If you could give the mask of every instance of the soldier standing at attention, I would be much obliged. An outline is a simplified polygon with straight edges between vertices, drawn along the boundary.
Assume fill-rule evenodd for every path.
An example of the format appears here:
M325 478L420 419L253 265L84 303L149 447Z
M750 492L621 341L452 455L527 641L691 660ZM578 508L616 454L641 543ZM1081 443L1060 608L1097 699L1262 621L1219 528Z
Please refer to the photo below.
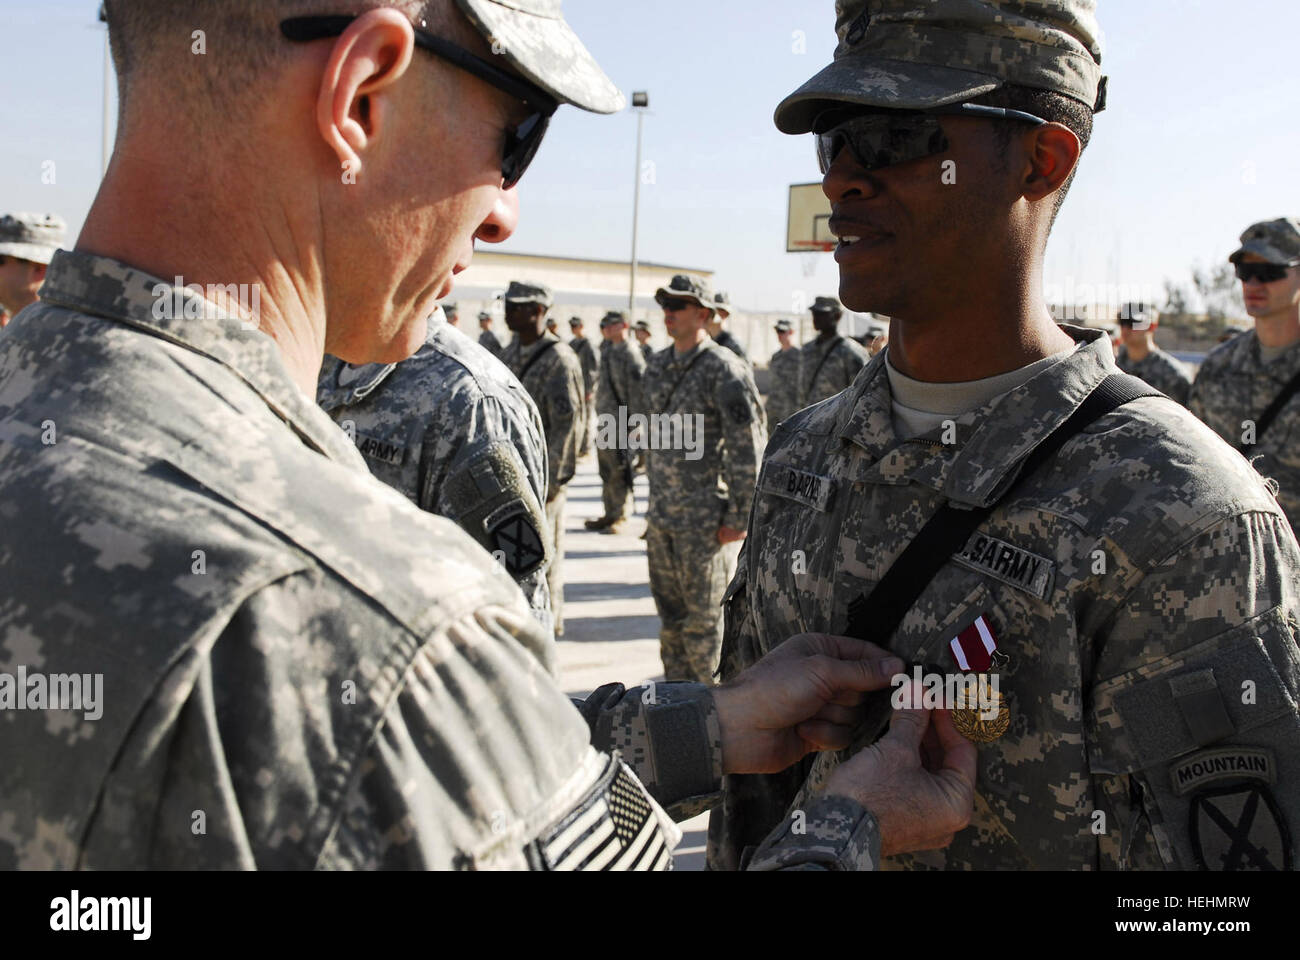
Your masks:
M602 320L600 326L604 337L596 398L597 423L603 418L618 423L620 407L629 414L645 410L642 392L645 361L639 349L627 339L627 317L621 311L610 311ZM603 516L586 522L586 529L612 534L621 532L626 517L633 512L633 453L622 444L625 439L612 430L616 445L602 445L601 431L597 429L597 457L602 486Z
M547 576L550 536L544 508L547 498L547 456L540 417L530 395L512 375L436 312L429 319L426 341L414 355L396 364L351 365L327 354L317 385L317 402L355 442L372 474L422 508L453 520L501 563L521 588L537 620L550 636L552 623ZM546 665L554 670L553 647L548 645Z
M648 322L644 320L638 320L633 326L633 331L644 359L648 362L654 350L650 343L652 333Z
M1144 304L1129 304L1120 310L1117 320L1120 328L1121 347L1116 354L1116 363L1119 369L1144 381L1186 407L1192 380L1191 375L1181 362L1155 344L1154 335L1159 326L1157 311Z
M502 361L520 381L535 401L540 414L548 451L548 497L545 507L551 534L548 576L556 636L563 636L563 597L564 507L567 497L567 485L575 474L583 431L583 383L581 366L574 351L546 328L545 316L553 301L550 289L543 284L512 281L504 296L506 325L514 337L501 356Z
M103 678L96 714L7 709L0 725L0 869L650 869L667 867L680 832L669 819L713 801L726 771L777 769L846 737L845 697L888 684L884 653L826 638L796 638L738 685L658 684L650 691L604 687L575 710L538 660L547 642L512 579L456 525L420 510L369 474L356 447L312 401L325 350L354 364L398 362L426 341L426 321L478 242L507 240L518 218L517 184L560 102L613 114L625 101L560 15L558 2L352 0L357 14L280 18L283 5L265 0L106 0L105 9L122 110L114 155L74 250L53 255L41 297L0 336L0 503L21 505L0 526L0 627L7 667ZM891 730L887 752L839 778L794 837L777 830L754 869L874 869L882 850L938 844L969 818L973 761L944 712L914 711ZM187 36L196 19L208 28L210 52L179 71L168 37ZM930 723L947 743L948 768L935 776L922 769L919 747ZM256 314L214 288L259 284ZM206 295L158 278L179 276L202 285ZM194 811L206 814L196 843Z
M1300 548L1277 503L1243 458L1178 404L1119 371L1101 330L1056 324L1043 297L1041 272L1050 230L1105 98L1093 0L991 0L950 5L916 0L839 0L836 59L776 109L779 129L816 136L845 306L891 316L890 341L847 390L784 421L767 447L742 562L727 594L724 679L798 630L872 639L936 681L970 676L982 702L953 712L959 730L978 745L978 799L972 825L942 851L901 856L886 865L903 869L1285 869L1295 864L1300 833L1300 651ZM884 697L847 750L827 752L774 776L730 778L723 809L710 819L710 860L715 869L738 866L747 848L813 798L843 761L866 752L894 706Z
M451 327L458 329L459 320L458 311L458 303L454 301L450 301L440 304L446 321Z
M571 334L570 346L579 359L582 371L584 386L583 419L583 436L580 445L580 456L585 456L591 449L595 417L594 398L595 387L598 378L601 357L584 334L584 324L581 318L575 316L570 318L569 323Z
M478 340L479 344L495 356L499 358L504 349L503 345L492 329L493 317L488 311L481 311L478 316L481 331Z
M843 312L840 304L835 298L818 296L810 309L814 328L818 334L816 338L802 346L800 391L798 405L801 409L834 395L847 388L870 358L866 349L856 342L838 333L838 326Z
M1277 497L1294 529L1300 524L1300 218L1282 218L1253 225L1242 234L1240 248L1229 257L1242 284L1245 309L1254 320L1254 328L1213 349L1201 366L1191 390L1189 408L1227 442L1251 460L1259 474L1277 484Z
M55 253L65 243L66 225L60 216L47 214L17 213L0 216L0 327L4 327L19 311L38 300L37 292L44 281L48 264Z
M788 318L776 321L775 329L781 348L771 356L769 363L771 387L767 402L767 423L773 428L800 408L799 391L802 353L793 343L793 324Z
M761 404L748 367L731 352L718 346L705 331L715 305L703 279L679 274L655 293L674 344L652 358L646 379L646 409L653 427L647 454L650 500L646 541L651 591L661 620L661 654L667 679L711 683L721 643L721 602L729 574L729 553L724 547L743 538L766 434Z
M708 332L712 339L721 346L725 347L734 353L749 365L750 361L743 347L733 334L724 327L724 322L728 319L732 312L728 296L725 292L716 292L714 304L715 308L714 319L708 324Z

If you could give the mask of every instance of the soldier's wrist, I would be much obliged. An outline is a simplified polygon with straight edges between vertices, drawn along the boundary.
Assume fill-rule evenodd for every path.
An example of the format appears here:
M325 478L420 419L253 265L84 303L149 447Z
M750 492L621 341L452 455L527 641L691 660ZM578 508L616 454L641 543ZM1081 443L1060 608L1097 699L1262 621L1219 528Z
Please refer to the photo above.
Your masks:
M804 866L820 867L840 871L874 871L880 862L881 836L878 822L870 810L848 796L837 794L821 794L801 808L794 809L768 836L757 849L746 868L750 870L769 871Z

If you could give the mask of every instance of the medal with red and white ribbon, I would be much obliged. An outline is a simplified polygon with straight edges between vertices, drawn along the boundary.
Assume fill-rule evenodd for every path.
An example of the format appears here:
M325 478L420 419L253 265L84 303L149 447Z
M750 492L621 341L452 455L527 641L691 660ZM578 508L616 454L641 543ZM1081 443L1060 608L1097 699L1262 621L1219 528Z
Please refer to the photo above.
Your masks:
M988 743L998 739L1008 729L1010 721L1009 707L1005 695L991 686L985 674L995 664L1002 666L1008 662L1006 656L998 651L997 636L987 618L982 614L950 641L949 646L954 659L962 672L979 674L980 699L991 706L990 710L982 711L978 705L952 710L953 724L962 735L973 742Z

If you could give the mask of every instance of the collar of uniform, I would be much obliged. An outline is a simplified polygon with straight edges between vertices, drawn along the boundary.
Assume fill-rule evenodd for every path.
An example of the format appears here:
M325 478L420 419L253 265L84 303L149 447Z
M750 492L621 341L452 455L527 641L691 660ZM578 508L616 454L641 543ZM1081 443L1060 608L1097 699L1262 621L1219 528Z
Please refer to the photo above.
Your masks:
M330 356L323 370L318 392L318 401L327 412L339 406L348 406L359 402L371 394L397 367L397 363L355 365L346 363ZM433 344L436 334L448 325L440 308L428 318L426 336L423 348Z
M116 260L77 251L57 251L52 260L40 295L44 301L115 321L198 353L233 370L278 416L314 448L331 459L354 466L364 466L353 445L314 402L305 397L289 375L273 339L258 330L246 328L243 323L193 291L169 283ZM179 316L158 318L157 313L179 312ZM186 313L199 313L202 317L186 319ZM160 304L170 309L160 312Z
M1024 459L1070 415L1103 379L1117 370L1105 331L1060 325L1077 343L1074 351L1017 389L992 400L989 404L955 419L958 440L947 455L944 446L926 443L931 434L901 444L893 430L891 412L892 397L884 367L885 350L873 358L861 378L839 436L864 449L876 461L898 449L899 465L883 472L879 479L889 482L917 481L942 492L950 502L980 508L995 502L1014 480Z
M535 352L540 349L543 344L547 342L560 343L564 342L559 337L547 330L533 344L525 346L520 340L520 349L519 351L520 359L526 361Z
M699 344L684 353L678 353L675 346L670 345L669 364L671 366L690 362L697 352L717 349L717 345L711 338L706 336Z
M1231 346L1235 348L1229 360L1229 367L1235 372L1251 375L1262 373L1267 375L1283 387L1294 375L1297 367L1300 363L1300 340L1290 345L1277 357L1271 363L1265 364L1261 351L1262 346L1256 331L1252 330L1247 334L1236 339Z

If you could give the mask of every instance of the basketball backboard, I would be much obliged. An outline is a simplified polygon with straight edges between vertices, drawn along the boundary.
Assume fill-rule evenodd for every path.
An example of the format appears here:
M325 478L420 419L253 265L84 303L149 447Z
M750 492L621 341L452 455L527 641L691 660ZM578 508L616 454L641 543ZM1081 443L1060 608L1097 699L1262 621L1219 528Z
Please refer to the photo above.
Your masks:
M803 253L833 250L838 241L829 229L831 206L823 190L821 181L811 183L790 185L789 192L787 239L787 252Z

